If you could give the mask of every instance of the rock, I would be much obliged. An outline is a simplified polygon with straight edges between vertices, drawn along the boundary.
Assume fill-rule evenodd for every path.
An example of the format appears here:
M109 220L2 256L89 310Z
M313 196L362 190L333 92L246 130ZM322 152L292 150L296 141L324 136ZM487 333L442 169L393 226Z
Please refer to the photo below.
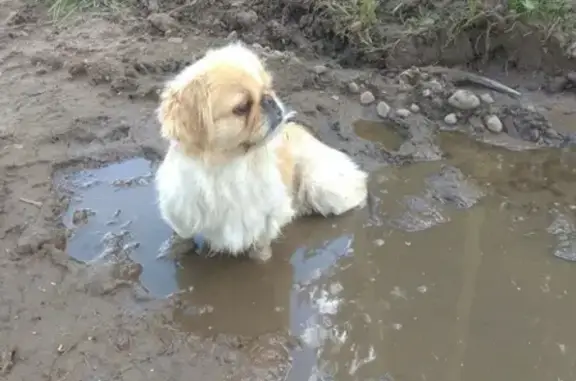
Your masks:
M455 108L462 110L471 110L477 108L480 104L480 99L471 91L467 90L459 89L448 99L448 103Z
M457 118L456 114L452 113L449 114L444 117L444 122L449 125L455 125L457 122Z
M377 113L380 117L384 118L388 117L389 114L391 110L391 108L386 102L382 101L380 101L377 105L376 109Z
M569 72L566 76L566 77L574 86L576 83L576 72L572 71L573 72Z
M488 104L492 104L494 103L494 99L493 98L489 93L485 93L480 95L480 98L484 103Z
M328 70L328 68L326 66L322 65L316 65L313 70L314 70L315 73L319 75L326 73Z
M412 114L411 113L410 110L402 108L397 110L396 111L395 113L398 117L405 118Z
M562 135L558 132L555 130L551 128L546 128L548 129L544 130L544 135L550 139L562 139Z
M412 104L410 107L410 111L414 113L419 113L420 111L420 107L416 104Z
M443 91L444 88L442 84L436 80L434 79L424 84L425 87L433 92L434 92L438 93Z
M485 122L486 128L490 131L494 133L498 133L502 132L503 128L502 122L500 120L497 115L490 115L486 117Z
M348 89L351 93L355 94L359 92L360 90L359 85L354 82L350 82L348 85Z
M166 34L170 31L179 29L179 25L176 20L166 13L154 13L149 15L147 19L151 25L160 31Z
M360 103L363 105L368 105L374 102L375 100L375 98L371 91L364 91L360 96Z
M422 95L427 98L432 96L432 91L429 89L425 89L422 91Z
M246 11L241 11L236 13L235 20L237 24L241 27L245 29L250 29L255 26L258 22L258 16L256 12L252 10L248 10Z

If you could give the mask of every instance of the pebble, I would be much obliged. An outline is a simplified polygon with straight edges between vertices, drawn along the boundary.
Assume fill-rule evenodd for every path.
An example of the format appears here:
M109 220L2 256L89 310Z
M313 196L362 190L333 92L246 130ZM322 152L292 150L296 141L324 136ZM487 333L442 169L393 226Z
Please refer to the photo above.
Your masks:
M444 122L449 125L455 125L457 122L457 118L456 114L452 113L449 114L444 117Z
M486 126L488 130L495 133L499 133L502 132L503 128L502 122L500 120L496 115L490 115L486 117L485 122Z
M364 91L360 96L360 103L363 105L367 105L373 103L375 100L375 98L371 91Z
M360 89L359 85L354 82L350 82L348 85L348 89L350 92L355 94L359 92L360 90Z
M442 92L444 88L442 84L436 80L432 80L428 82L425 85L427 88L434 92Z
M480 100L472 91L460 89L455 92L448 100L449 104L454 107L461 110L471 110L477 108L480 104Z
M395 114L399 117L403 118L407 117L411 114L410 110L402 108L397 110L396 110Z
M314 67L314 72L319 75L326 73L328 70L328 68L326 66L322 65L317 65L315 66Z
M252 27L254 25L258 23L258 15L256 12L252 10L247 10L249 11L241 11L237 13L235 18L238 24L242 27L248 29Z
M410 111L414 113L419 113L420 111L420 107L416 104L412 104L410 107Z
M389 114L391 110L391 108L386 102L382 101L380 101L377 105L376 110L378 115L383 118L386 118Z
M551 128L547 128L544 132L545 136L551 139L561 139L562 137L560 133Z
M425 89L422 91L422 95L427 98L432 96L432 91L429 89Z
M485 94L480 95L480 98L484 103L489 104L493 104L494 102L494 100L492 96L488 93L483 93Z
M147 20L155 27L162 32L165 33L169 32L171 30L175 30L179 29L179 25L177 21L168 14L166 13L153 13L148 16Z

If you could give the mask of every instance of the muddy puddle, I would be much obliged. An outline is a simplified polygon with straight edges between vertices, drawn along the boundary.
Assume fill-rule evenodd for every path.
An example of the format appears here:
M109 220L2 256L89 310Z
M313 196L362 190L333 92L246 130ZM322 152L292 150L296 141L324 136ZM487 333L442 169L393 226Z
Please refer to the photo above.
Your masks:
M332 219L310 218L293 223L274 247L274 258L267 264L255 264L245 259L201 258L190 253L175 261L157 258L171 233L160 220L155 204L151 173L154 167L144 159L135 159L103 168L75 173L61 180L74 195L64 221L74 232L67 246L71 256L84 261L106 260L123 253L142 266L141 283L158 297L181 290L173 315L179 329L197 334L257 337L270 333L294 336L299 343L292 351L293 363L287 380L439 380L570 380L576 378L576 332L573 328L576 311L576 262L576 154L570 151L540 150L514 152L480 143L455 133L442 133L436 141L444 153L445 160L382 169L372 174L371 190L375 200L369 208ZM366 139L388 142L393 150L403 141L389 129L372 123L354 126L358 134Z

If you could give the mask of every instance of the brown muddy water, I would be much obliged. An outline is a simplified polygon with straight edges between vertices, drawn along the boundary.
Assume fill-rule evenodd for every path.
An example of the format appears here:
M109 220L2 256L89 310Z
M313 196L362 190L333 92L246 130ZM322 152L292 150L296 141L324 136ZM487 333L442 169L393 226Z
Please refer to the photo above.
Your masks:
M568 151L540 150L514 152L480 143L460 135L444 133L437 138L446 158L441 161L383 168L373 173L371 188L377 202L372 207L332 219L313 218L296 221L274 247L274 258L266 265L240 259L203 258L190 254L176 260L158 259L171 233L158 217L151 180L152 164L143 159L134 159L98 169L75 173L60 180L75 194L64 221L74 232L69 242L69 255L97 266L99 261L126 255L142 265L141 283L154 295L163 296L184 289L174 313L180 329L203 335L224 334L256 337L269 332L284 332L298 338L301 345L292 353L293 363L288 380L400 380L447 381L524 380L576 380L576 280L575 272L576 248L576 154ZM401 144L390 129L372 123L356 126L356 133L365 138Z

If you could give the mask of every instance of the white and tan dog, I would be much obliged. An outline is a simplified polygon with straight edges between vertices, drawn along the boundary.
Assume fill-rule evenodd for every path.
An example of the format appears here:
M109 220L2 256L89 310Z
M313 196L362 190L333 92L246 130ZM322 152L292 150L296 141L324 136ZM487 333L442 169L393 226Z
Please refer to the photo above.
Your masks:
M211 250L235 255L246 252L253 258L267 260L271 255L270 243L280 235L282 228L296 217L308 214L337 215L365 204L367 193L366 183L367 177L348 156L320 142L302 126L288 120L292 115L274 93L271 76L257 55L241 43L233 43L220 48L209 50L204 57L186 68L167 84L161 95L161 103L158 111L162 136L170 141L170 147L156 175L156 184L162 216L180 238L188 239L197 234L202 234Z

